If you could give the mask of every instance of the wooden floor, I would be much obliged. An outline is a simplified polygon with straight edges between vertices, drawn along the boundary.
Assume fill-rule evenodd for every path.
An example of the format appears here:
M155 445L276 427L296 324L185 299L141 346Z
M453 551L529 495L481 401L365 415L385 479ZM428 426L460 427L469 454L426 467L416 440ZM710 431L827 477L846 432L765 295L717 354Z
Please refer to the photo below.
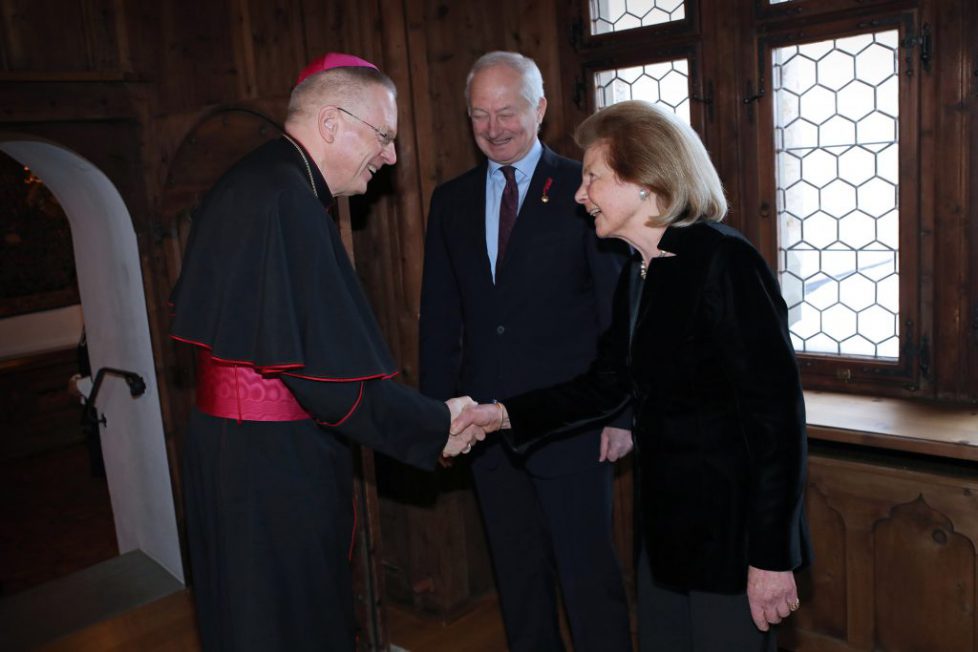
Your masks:
M180 592L65 637L40 649L44 652L196 652L200 650L193 617L191 593L187 590ZM469 613L448 624L420 617L396 606L388 609L388 620L392 644L409 652L504 652L506 647L498 605L493 595L480 600Z

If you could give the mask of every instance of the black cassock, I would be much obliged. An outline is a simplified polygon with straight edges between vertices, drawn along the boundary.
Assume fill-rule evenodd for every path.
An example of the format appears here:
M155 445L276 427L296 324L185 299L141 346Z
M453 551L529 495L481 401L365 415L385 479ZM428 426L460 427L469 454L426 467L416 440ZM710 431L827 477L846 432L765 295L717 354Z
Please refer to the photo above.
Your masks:
M446 406L393 381L396 369L327 209L333 201L322 175L299 145L284 137L261 146L236 164L210 191L194 219L181 274L172 296L174 338L197 346L201 360L219 361L227 379L249 374L259 385L231 385L233 396L220 399L245 411L218 417L200 410L202 387L187 429L182 473L192 578L200 632L205 650L350 650L355 642L350 556L354 515L350 442L356 442L421 468L433 468L448 436L450 417ZM261 407L261 387L280 380L311 418L261 421L247 418L248 405Z

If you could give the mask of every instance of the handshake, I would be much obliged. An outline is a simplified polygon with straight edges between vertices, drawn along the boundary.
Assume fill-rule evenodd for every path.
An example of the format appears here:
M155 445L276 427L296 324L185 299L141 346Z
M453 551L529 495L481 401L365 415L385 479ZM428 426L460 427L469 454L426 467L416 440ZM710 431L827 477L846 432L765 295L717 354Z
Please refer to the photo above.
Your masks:
M478 404L469 397L465 396L449 399L446 403L450 410L452 420L450 430L450 435L442 453L443 457L447 458L469 453L476 442L484 440L486 434L509 426L508 415L504 406L500 403Z

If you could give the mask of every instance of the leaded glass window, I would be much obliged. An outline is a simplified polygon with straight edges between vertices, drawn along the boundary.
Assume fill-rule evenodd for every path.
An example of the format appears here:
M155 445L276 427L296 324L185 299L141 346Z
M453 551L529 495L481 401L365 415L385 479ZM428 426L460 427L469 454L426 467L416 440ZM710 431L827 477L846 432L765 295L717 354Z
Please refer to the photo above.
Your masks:
M591 34L596 35L622 31L647 26L682 20L686 17L684 0L590 0Z
M688 123L690 122L689 89L689 64L687 59L679 59L624 68L605 70L594 72L595 104L598 109L626 100L639 99L666 106Z
M894 360L899 357L900 298L899 291L899 208L898 204L899 34L892 30L773 49L773 99L777 192L779 276L789 310L790 334L798 352Z

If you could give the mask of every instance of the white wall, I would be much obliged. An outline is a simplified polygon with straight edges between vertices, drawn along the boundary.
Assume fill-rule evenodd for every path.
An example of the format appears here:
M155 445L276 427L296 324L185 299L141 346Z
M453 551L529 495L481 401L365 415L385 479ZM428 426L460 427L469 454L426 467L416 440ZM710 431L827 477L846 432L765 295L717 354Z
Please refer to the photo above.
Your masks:
M122 378L106 377L96 405L108 422L101 429L102 446L120 553L140 549L183 582L183 572L152 350L137 242L129 212L116 188L100 170L78 155L55 144L29 139L0 136L0 148L36 173L58 199L71 225L79 289L85 318L89 354L93 371L105 366L138 372L146 382L146 394L134 399Z
M77 346L81 336L83 321L80 304L61 308L0 319L0 360L35 353Z

